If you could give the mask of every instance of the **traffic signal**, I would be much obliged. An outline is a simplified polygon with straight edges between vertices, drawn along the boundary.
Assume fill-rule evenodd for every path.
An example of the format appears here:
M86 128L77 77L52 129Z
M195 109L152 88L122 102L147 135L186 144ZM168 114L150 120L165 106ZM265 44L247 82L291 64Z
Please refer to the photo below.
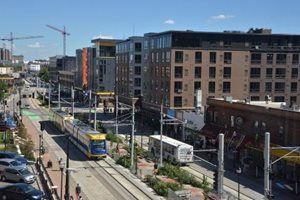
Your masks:
M214 170L213 175L213 189L216 191L218 191L218 170Z

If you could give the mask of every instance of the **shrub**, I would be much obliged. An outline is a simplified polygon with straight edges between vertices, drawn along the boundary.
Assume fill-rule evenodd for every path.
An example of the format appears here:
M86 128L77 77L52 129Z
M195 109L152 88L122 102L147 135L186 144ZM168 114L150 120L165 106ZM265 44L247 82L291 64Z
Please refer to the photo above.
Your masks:
M34 145L32 140L30 140L24 143L25 144L20 145L20 149L25 158L29 159L27 160L32 160L36 159L34 157L33 151Z
M123 155L125 156L121 156L116 162L116 163L121 165L125 167L125 168L129 168L130 166L130 157L127 155Z
M122 143L123 142L122 139L115 134L111 133L110 133L106 135L106 140L108 140L112 142L118 143Z
M181 190L182 188L179 184L175 183L167 183L160 181L152 176L151 175L147 175L146 178L147 183L148 181L149 186L153 188L156 193L162 196L167 196L168 192L168 188L172 189L174 191Z

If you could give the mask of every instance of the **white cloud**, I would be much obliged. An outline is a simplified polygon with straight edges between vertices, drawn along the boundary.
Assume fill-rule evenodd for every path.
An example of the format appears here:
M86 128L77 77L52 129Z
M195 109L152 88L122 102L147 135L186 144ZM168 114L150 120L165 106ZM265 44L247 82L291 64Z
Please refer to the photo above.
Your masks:
M210 19L214 21L219 21L226 20L236 17L232 15L227 15L221 14L216 16L211 16Z
M167 19L169 20L165 20L164 23L167 24L175 24L175 21L171 19Z
M101 35L97 36L95 36L91 39L113 39L113 36L110 36Z
M30 44L27 46L30 48L40 48L43 46L38 42L34 42L36 43Z

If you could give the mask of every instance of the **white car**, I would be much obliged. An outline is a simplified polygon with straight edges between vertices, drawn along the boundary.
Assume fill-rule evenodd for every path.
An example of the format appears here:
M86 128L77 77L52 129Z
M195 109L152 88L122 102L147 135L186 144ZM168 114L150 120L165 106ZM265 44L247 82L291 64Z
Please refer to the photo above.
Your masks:
M4 170L5 169L11 167L9 168L14 167L20 167L27 168L26 164L22 164L22 163L14 159L4 158L5 159L0 159L0 172L3 172Z

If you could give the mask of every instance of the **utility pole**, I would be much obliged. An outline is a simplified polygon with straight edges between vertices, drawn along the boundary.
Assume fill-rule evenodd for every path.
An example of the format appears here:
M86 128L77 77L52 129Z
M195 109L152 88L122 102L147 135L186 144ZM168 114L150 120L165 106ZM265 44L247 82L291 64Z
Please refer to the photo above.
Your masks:
M94 114L94 130L97 131L97 125L96 127L97 119L97 97L95 94L94 102L95 106L94 104L94 111L95 109Z
M71 94L72 108L72 115L74 118L74 90L72 85L71 90Z
M118 135L118 95L115 96L116 100L116 111L115 109L116 115L116 124L115 129L116 127L115 132L116 130L116 135Z
M65 200L70 200L69 185L69 175L70 171L69 170L69 143L70 143L69 139L70 139L69 133L66 133L67 143L67 152L66 167L66 176L65 191Z
M91 102L92 96L92 92L93 91L89 90L89 123L91 123Z
M162 140L163 132L163 122L164 124L163 119L163 104L161 104L160 115L160 167L163 167L163 140L162 142L163 138Z
M61 88L60 87L60 81L58 84L58 107L60 111L61 109L61 104L60 97L61 99L60 92Z
M51 102L51 81L49 81L49 85L48 98L48 108L50 111L51 107L50 109L51 104L50 106Z
M222 134L219 134L219 141L218 158L218 190L218 195L221 200L223 197L223 185L224 169L224 134L220 133Z
M21 89L23 88L19 87L18 90L19 88L19 102L18 106L19 104L19 110L20 120L22 123L22 117L21 104Z
M264 194L265 200L267 200L269 199L270 189L269 177L270 159L270 134L271 133L267 132L265 134L265 139L264 156Z
M134 134L135 130L135 104L137 100L137 98L132 98L132 125L131 140L131 169L135 168L134 167L134 136L135 132Z

